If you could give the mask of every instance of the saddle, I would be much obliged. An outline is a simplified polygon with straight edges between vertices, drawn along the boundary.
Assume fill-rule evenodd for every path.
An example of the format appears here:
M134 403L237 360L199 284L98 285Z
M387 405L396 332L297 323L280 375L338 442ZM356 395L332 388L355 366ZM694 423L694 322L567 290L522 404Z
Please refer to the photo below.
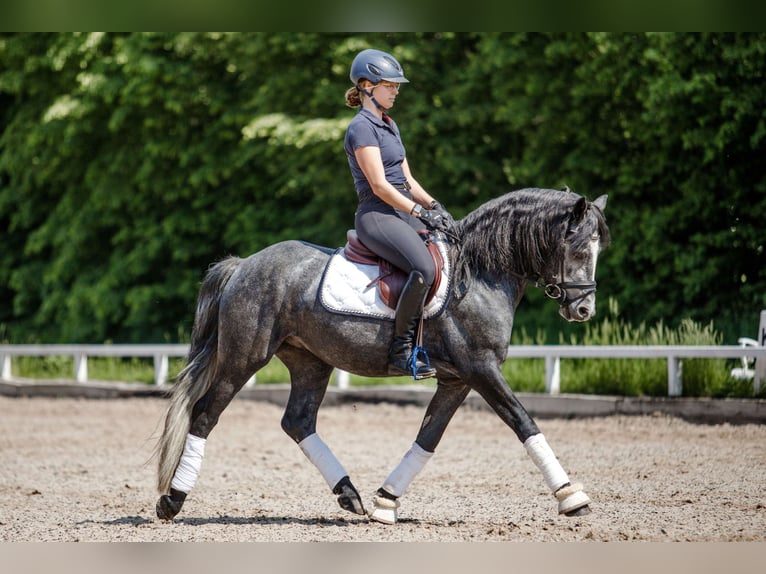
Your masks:
M391 309L396 309L398 301L408 276L405 272L377 255L363 244L359 239L354 229L347 230L347 242L343 249L345 257L352 262L365 265L376 265L379 269L378 276L369 283L368 288L376 284L382 301ZM426 297L425 306L434 298L441 284L444 261L438 247L432 240L430 231L426 230L417 231L423 240L433 260L435 271L435 276L433 284Z

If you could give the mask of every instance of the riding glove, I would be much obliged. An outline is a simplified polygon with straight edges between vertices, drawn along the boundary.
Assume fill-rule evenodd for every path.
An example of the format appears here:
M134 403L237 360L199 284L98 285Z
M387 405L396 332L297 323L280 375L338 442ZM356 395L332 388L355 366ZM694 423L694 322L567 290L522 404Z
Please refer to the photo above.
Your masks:
M447 223L443 216L436 210L422 210L419 217L426 225L428 228L440 231L446 231L448 227Z
M443 227L439 228L440 230L445 232L449 234L453 232L453 229L455 225L455 221L452 215L438 202L434 200L430 206L430 210L439 214L443 221Z

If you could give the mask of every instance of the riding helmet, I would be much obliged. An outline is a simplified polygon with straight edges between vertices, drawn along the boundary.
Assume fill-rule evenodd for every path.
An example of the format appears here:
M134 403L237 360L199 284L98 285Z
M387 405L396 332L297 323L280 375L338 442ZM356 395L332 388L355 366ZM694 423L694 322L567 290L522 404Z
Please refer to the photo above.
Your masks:
M350 75L351 81L357 86L362 79L370 80L373 84L377 84L381 81L387 81L399 83L407 83L410 81L405 78L402 66L399 63L394 57L387 53L379 50L371 49L366 49L359 53L354 59L351 66Z

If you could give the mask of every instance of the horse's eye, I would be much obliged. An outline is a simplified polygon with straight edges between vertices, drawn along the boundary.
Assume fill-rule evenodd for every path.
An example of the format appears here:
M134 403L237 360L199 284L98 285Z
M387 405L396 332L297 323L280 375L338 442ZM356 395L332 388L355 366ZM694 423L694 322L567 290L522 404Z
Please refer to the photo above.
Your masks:
M582 251L584 252L578 252L573 255L573 258L577 261L586 261L590 255L590 252L586 252Z

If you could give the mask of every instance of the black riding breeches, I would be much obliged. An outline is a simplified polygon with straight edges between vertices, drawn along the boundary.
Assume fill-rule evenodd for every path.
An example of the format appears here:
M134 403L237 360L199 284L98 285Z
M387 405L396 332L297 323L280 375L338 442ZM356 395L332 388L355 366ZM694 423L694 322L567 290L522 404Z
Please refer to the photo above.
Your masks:
M362 204L355 214L355 226L357 234L362 243L379 256L406 272L419 271L429 287L433 284L435 274L433 260L417 230L427 228L417 217L401 212L387 205L366 205Z

